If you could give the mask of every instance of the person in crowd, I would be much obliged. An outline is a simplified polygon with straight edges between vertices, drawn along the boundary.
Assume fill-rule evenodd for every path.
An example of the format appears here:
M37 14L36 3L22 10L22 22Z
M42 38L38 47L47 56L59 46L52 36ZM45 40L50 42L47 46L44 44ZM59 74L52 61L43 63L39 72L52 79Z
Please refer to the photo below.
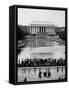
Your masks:
M57 67L57 72L59 72L59 67Z
M44 71L43 76L46 77L47 75L46 71L45 73Z
M51 77L51 75L50 68L48 68L47 78Z
M51 72L48 72L48 78L51 77Z
M39 72L39 78L42 78L42 72Z
M27 78L25 76L24 82L27 82Z

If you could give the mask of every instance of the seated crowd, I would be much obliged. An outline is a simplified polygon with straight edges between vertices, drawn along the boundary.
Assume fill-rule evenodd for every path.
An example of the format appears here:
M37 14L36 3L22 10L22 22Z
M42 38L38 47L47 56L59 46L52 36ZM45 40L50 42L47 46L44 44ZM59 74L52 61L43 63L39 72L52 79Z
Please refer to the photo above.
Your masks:
M61 58L57 60L58 59L53 59L49 58L45 59L39 59L35 58L33 59L27 59L23 60L22 58L22 60L20 59L18 63L18 66L22 66L26 67L24 66L29 67L33 67L38 66L36 67L41 66L47 66L51 65L49 66L56 65L54 66L59 65L65 65L65 60Z

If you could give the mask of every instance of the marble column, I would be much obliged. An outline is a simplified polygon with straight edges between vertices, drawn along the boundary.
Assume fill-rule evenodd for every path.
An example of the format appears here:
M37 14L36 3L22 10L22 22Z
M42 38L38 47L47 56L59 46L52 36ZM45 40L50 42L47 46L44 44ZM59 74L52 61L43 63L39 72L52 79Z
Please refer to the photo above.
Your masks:
M38 34L40 31L40 29L38 25Z
M38 26L36 26L36 35L38 32Z
M41 34L42 32L42 25L41 27Z
M30 27L30 34L31 32L31 25Z
M34 35L36 32L36 26L34 26Z
M32 34L33 27L31 25L31 29L30 31Z
M32 34L34 34L35 31L35 27L33 26Z

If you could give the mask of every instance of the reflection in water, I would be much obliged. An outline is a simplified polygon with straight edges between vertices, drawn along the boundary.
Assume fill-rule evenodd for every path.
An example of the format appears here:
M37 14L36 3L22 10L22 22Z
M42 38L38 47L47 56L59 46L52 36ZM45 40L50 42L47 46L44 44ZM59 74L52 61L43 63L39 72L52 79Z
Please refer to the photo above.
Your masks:
M47 59L45 58L54 58L58 59L61 58L65 59L65 46L54 46L50 47L43 47L29 48L30 47L23 48L22 47L21 52L18 56L18 63L20 59L20 63L23 59L24 62L26 58L31 59L36 58L40 59L39 58Z

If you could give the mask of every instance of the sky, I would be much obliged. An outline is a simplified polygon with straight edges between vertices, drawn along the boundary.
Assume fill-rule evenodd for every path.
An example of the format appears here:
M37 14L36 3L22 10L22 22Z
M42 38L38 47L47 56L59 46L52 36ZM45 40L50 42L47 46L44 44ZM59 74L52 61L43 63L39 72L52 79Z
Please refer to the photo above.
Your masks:
M36 9L22 8L18 8L18 25L29 25L33 22L37 22L36 21L44 23L49 23L57 25L57 26L61 27L65 26L65 11L55 10L45 10L47 9L43 10L44 9L40 10L42 9Z

